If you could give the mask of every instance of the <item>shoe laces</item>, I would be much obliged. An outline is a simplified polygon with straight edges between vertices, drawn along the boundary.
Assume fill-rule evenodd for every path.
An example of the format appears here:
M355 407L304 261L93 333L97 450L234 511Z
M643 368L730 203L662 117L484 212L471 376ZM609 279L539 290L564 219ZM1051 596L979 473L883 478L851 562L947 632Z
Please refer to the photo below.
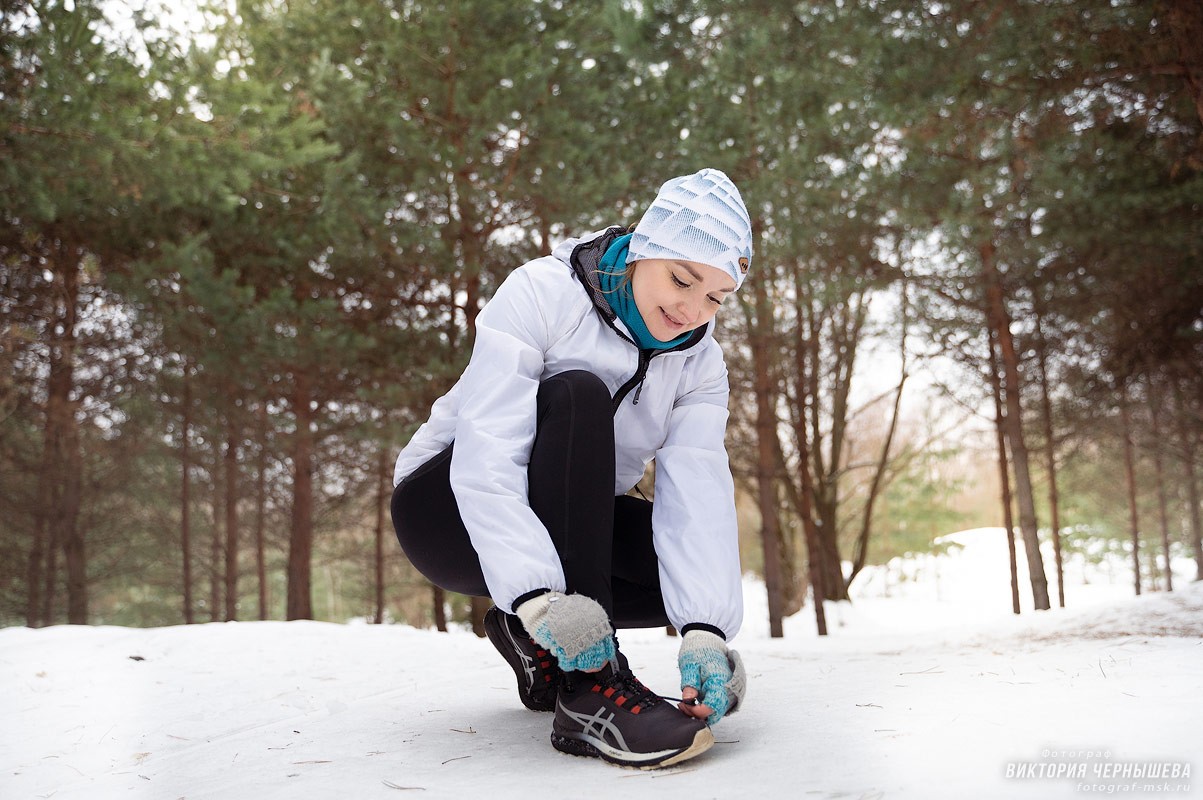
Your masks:
M536 649L534 663L538 665L538 673L543 676L545 682L550 684L554 682L561 673L559 666L552 655L532 638L528 640Z
M602 680L598 680L593 690L600 692L608 698L613 699L613 695L620 694L620 699L614 701L619 705L629 710L633 713L638 713L638 709L649 708L658 704L663 698L642 684L629 669L615 669L609 677Z

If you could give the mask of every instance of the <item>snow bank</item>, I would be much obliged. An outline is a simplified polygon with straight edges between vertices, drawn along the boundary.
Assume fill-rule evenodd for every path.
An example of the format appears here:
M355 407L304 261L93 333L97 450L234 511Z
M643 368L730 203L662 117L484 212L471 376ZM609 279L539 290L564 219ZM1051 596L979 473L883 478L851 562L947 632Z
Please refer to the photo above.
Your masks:
M1114 583L1110 598L1039 614L1010 615L1009 591L970 577L978 556L972 543L940 564L895 564L916 576L887 587L882 576L865 582L854 605L828 604L831 637L817 638L809 606L786 622L786 639L768 639L762 586L747 582L748 623L737 643L750 669L750 693L744 709L716 726L717 746L680 768L644 773L559 754L547 743L551 718L520 707L510 671L486 642L464 632L443 634L404 627L295 622L222 623L152 629L62 627L0 629L0 798L398 798L523 798L549 791L556 795L676 798L1069 798L1111 793L1127 797L1199 797L1200 777L1181 777L1182 765L1201 769L1197 713L1203 684L1203 585L1178 583L1178 592L1130 598ZM622 632L621 641L641 679L666 695L676 691L675 642L656 630ZM1179 765L1174 779L1124 779L1124 773L1153 774L1149 763ZM1006 575L1006 559L980 563Z

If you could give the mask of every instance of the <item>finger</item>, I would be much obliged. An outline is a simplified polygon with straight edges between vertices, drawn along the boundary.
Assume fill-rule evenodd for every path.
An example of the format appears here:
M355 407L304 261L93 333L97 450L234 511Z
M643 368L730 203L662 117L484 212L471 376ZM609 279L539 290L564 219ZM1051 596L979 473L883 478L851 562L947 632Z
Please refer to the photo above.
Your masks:
M687 686L682 688L681 692L682 694L682 699L687 701L697 698L699 694L698 690L692 686Z
M684 703L679 703L678 708L685 714L691 717L699 719L704 719L708 717L713 713L713 709L705 705L688 705Z

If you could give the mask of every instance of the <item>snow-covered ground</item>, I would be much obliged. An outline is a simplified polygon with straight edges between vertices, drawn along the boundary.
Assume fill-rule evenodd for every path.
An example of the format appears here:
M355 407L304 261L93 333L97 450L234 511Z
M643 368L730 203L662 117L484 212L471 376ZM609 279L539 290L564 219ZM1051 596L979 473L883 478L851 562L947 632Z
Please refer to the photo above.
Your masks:
M785 639L768 639L762 587L747 581L748 622L735 643L746 659L750 682L746 708L715 726L716 747L678 768L644 773L559 754L548 743L550 716L528 712L517 701L512 674L486 641L461 631L444 634L405 627L306 622L222 623L152 629L85 627L0 629L0 798L114 798L470 798L590 797L722 798L950 798L1203 797L1203 733L1203 584L1190 584L1194 563L1176 564L1175 591L1134 597L1123 564L1097 569L1069 564L1066 610L1011 615L1006 555L998 528L958 533L963 549L946 556L901 560L858 578L855 604L827 604L831 636L817 638L810 606L787 621ZM676 693L675 642L658 631L626 631L619 636L639 676L664 694Z

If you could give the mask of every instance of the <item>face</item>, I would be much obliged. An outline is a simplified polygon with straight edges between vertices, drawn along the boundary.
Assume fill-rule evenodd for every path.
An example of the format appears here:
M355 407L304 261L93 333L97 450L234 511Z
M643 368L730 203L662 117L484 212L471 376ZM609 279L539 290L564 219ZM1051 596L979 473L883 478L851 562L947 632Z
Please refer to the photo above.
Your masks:
M736 288L730 276L723 270L696 262L668 259L643 259L636 262L631 284L636 305L652 336L661 341L669 341L706 324L714 317L724 297Z

